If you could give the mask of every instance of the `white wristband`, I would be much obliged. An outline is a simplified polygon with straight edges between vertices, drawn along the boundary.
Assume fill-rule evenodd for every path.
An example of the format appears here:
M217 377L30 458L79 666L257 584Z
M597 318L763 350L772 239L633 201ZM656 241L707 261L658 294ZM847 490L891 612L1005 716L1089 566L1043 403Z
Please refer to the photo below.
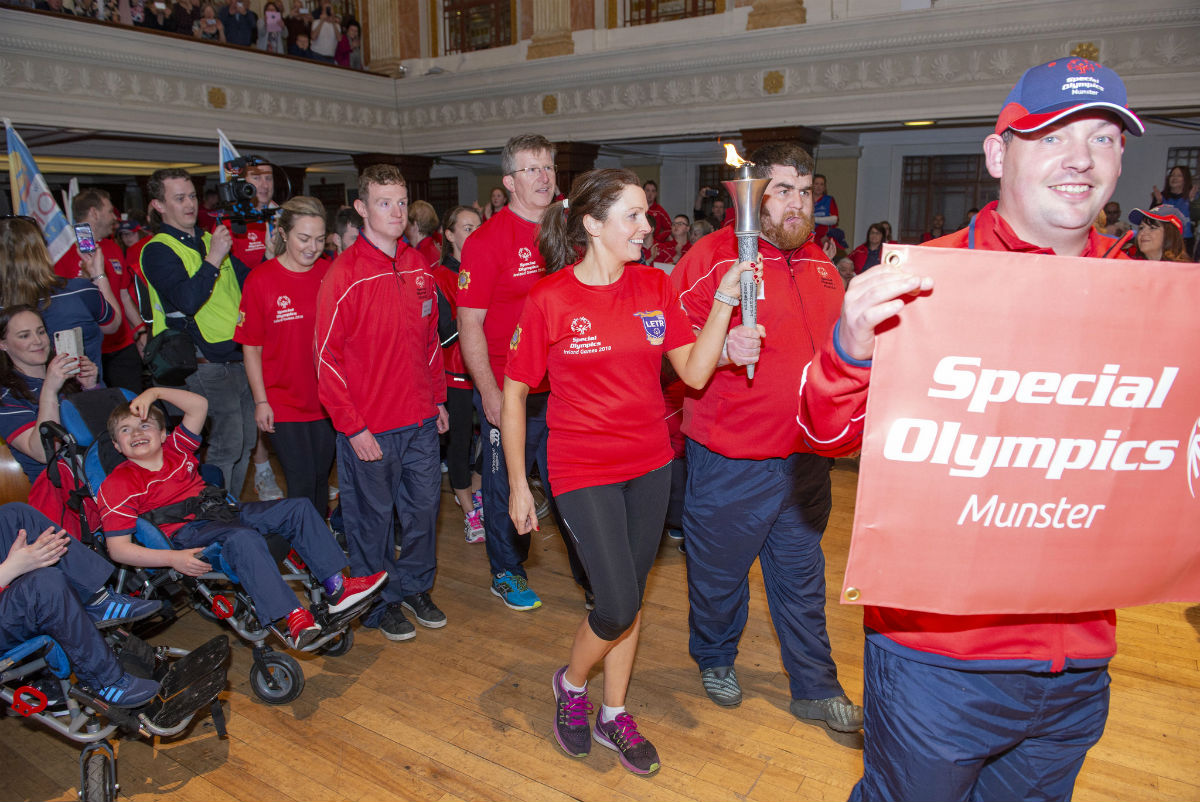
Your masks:
M719 289L714 292L714 298L715 300L726 304L732 307L736 307L741 304L740 297L730 296L723 293Z

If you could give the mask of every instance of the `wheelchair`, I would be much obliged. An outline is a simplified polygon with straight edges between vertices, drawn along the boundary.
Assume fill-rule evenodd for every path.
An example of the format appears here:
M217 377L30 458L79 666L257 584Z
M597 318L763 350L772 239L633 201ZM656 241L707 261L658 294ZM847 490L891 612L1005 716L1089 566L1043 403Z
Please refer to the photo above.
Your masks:
M162 683L159 694L141 709L114 708L77 682L73 682L69 660L59 644L44 634L26 641L0 654L0 695L10 716L19 716L84 745L80 758L79 798L84 802L114 802L118 789L116 757L109 739L122 736L171 738L183 733L198 713L209 707L218 735L225 738L225 721L218 695L225 688L229 654L228 636L219 635L191 652L163 646L154 647L122 628L107 631L105 638L126 670Z
M274 638L291 650L286 633L273 623L263 627L256 615L252 599L222 555L220 544L212 544L200 554L215 570L197 577L187 577L169 569L135 569L118 565L117 590L146 598L170 598L182 589L188 593L192 607L205 618L226 624L252 647L253 659L249 677L254 694L266 704L281 705L294 701L302 693L306 679L300 663L289 654L273 649L269 642ZM112 445L105 426L108 414L121 400L132 398L128 391L108 390L89 398L93 391L76 395L60 404L63 429L58 436L73 439L84 452L83 467L85 482L95 494L107 473L123 460ZM354 634L350 624L372 607L377 592L336 613L330 613L322 583L309 572L301 559L280 536L267 538L273 555L283 565L283 581L301 586L317 625L321 627L322 635L300 651L332 657L344 656L352 649ZM133 538L141 545L153 549L172 549L170 541L157 527L139 518ZM209 484L220 486L220 474L209 466L201 465L201 473Z

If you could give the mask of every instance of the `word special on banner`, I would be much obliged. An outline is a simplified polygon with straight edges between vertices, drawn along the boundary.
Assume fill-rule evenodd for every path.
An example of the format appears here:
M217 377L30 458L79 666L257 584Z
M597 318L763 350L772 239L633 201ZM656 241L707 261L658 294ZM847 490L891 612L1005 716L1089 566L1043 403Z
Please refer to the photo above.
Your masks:
M877 338L871 375L854 526L842 601L950 614L1079 612L1162 602L1200 600L1200 271L1198 264L1078 258L888 245L883 259L934 280L933 290L911 300Z

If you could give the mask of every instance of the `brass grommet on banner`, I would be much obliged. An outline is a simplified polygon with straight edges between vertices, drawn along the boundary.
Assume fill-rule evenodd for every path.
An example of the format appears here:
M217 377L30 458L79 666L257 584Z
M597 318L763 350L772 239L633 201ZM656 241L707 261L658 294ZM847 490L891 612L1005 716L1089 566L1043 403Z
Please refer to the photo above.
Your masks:
M847 601L854 602L858 600L861 596L860 590L853 587L845 589L844 595Z
M902 254L897 251L890 251L884 255L883 262L888 265L897 266L903 263L904 259Z

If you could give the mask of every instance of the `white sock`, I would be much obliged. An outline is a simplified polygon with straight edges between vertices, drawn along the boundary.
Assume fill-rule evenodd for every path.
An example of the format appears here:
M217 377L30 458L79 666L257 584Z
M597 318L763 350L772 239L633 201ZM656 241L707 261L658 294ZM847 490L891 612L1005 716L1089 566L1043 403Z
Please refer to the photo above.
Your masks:
M565 673L560 681L565 689L573 693L580 693L585 691L587 686L586 681L582 687L578 687L569 682L566 677Z
M256 476L260 476L264 474L273 473L273 471L269 460L259 463L254 463Z
M627 711L626 710L625 706L612 707L602 704L600 714L601 721L607 723L612 721L619 715Z

